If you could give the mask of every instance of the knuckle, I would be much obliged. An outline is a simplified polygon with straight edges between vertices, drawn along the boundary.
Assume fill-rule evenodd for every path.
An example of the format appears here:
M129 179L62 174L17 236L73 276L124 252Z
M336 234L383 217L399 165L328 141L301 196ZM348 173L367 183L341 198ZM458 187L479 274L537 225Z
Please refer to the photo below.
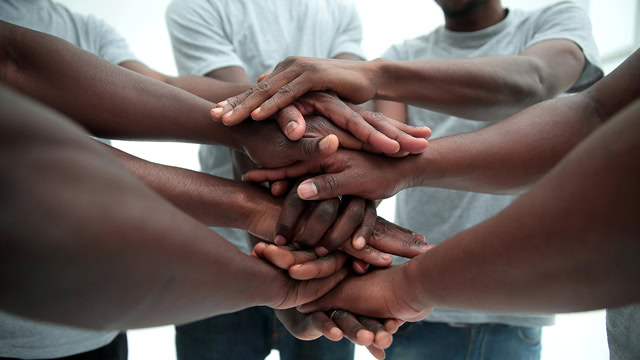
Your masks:
M288 83L281 87L279 91L279 96L282 98L288 98L294 96L296 92L296 86L292 83Z
M360 206L351 206L346 209L345 214L345 215L350 222L359 224L363 222L365 214L365 210L364 207Z
M261 93L264 93L268 91L270 88L271 87L268 81L262 81L259 83L251 89L249 90L254 91Z
M339 184L339 182L336 177L331 175L328 175L324 177L324 181L323 181L325 186L330 192L334 193L338 190Z
M372 114L372 118L377 122L386 122L386 118L382 113L378 112L373 112Z

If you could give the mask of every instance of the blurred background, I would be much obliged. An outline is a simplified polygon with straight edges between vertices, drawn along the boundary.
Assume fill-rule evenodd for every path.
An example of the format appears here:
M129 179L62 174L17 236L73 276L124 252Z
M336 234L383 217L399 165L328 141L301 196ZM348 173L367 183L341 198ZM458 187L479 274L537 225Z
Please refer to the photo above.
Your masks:
M143 0L131 1L121 0L99 1L73 0L58 0L78 13L91 13L111 24L127 39L132 50L139 59L154 69L172 75L177 74L164 18L165 10L170 0ZM369 60L378 57L392 44L430 32L443 23L442 13L433 0L354 0L360 12L364 32L363 49ZM589 13L605 73L610 72L640 45L640 0L574 0ZM606 339L604 310L586 313L564 314L557 317L555 326L545 328L543 332L542 349L542 359L608 359L608 351ZM150 161L199 171L197 155L198 145L191 144L113 141L115 147ZM151 359L162 360L176 360L172 325L157 328L129 331L129 360ZM505 7L527 10L545 6L559 0L502 0ZM391 199L383 202L378 211L380 215L393 222L395 201ZM356 360L373 359L363 347L356 347ZM276 350L267 359L274 360L280 359Z

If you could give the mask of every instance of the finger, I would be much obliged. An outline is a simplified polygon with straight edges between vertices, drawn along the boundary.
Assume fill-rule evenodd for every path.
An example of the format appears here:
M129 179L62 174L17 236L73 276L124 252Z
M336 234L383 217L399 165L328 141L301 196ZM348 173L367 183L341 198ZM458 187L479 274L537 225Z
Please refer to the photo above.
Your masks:
M303 138L290 144L298 150L298 154L296 160L318 160L326 158L336 152L339 145L339 141L336 135L330 134L323 138Z
M266 72L268 73L261 74L257 79L257 83L259 83L271 74L273 72Z
M325 295L346 277L348 273L347 268L342 268L336 273L326 278L316 279L300 282L298 282L295 297L295 302L283 304L275 308L289 308L308 303Z
M372 344L373 345L366 346L367 350L369 351L371 355L377 359L382 360L386 358L386 354L385 351L376 347Z
M297 192L300 198L304 200L319 200L337 197L343 195L358 195L357 191L354 187L358 186L359 179L352 177L345 176L344 173L338 173L336 174L327 174L314 177L303 182L297 187Z
M286 194L289 189L289 182L285 180L279 180L271 183L270 190L271 188L271 194L276 197L279 197L285 194Z
M259 258L264 258L264 250L267 246L268 244L264 242L258 242L254 247L253 251L252 249L252 254L254 254Z
M389 333L394 334L398 331L398 330L405 322L405 321L398 319L386 319L384 324L385 328Z
M324 278L333 274L340 270L344 265L348 258L346 254L342 252L337 251L317 259L294 265L289 268L289 275L293 278L299 280L307 280L320 278Z
M319 113L330 119L339 126L348 131L357 138L384 153L396 153L400 148L399 143L385 135L370 124L357 112L351 108L336 96L325 93L318 93L313 95L314 106Z
M311 89L310 85L312 83L304 73L294 79L279 86L274 93L273 86L271 90L272 95L266 100L262 94L255 93L247 99L247 105L256 109L251 112L251 117L255 120L262 120L271 116L284 107L292 103L298 98L303 95ZM273 77L273 83L280 82L280 78L290 77L293 72L284 71L284 72ZM259 84L266 83L269 79L266 79ZM256 103L260 103L260 105L253 107Z
M304 118L300 112L296 107L292 105L288 105L281 110L277 112L275 116L276 120L284 134L292 141L296 141L302 138L305 133L306 127L306 122Z
M312 250L293 250L269 244L263 249L263 257L276 266L285 270L289 270L292 266L309 262L317 259L317 257Z
M244 101L251 93L257 89L257 85L253 87L238 95L229 98L216 104L218 106L210 111L211 118L217 121L221 121L224 125L235 125L243 121L247 116L242 117L238 116L233 117L232 114L237 105Z
M322 116L306 116L304 117L306 124L306 130L304 136L307 137L320 137L329 134L334 134L339 138L340 147L356 150L365 150L370 149L369 145L364 143L352 135L352 134L338 126L328 119ZM307 103L300 103L300 100L295 103L299 105L298 109L307 107ZM315 110L311 107L310 112L315 114Z
M289 241L294 239L296 224L298 224L301 215L309 203L299 198L299 197L295 188L289 192L284 201L283 206L277 221L276 230L276 235L274 241L277 245L284 245Z
M323 236L336 220L340 206L340 201L338 197L318 202L316 204L308 213L302 223L304 224L301 230L294 235L293 241L305 248L315 248ZM322 256L330 252L326 250L317 253Z
M392 125L405 133L417 138L421 138L428 139L432 134L432 129L426 126L412 126L391 118L386 117Z
M316 161L301 161L293 164L289 166L276 169L258 169L252 170L242 175L242 180L255 182L276 181L288 178L297 178L303 175L321 172L322 168L320 163Z
M325 337L332 341L338 341L343 338L344 334L340 329L335 322L330 319L324 312L316 312L311 314L311 320L313 325L318 329L320 329Z
M393 259L391 255L380 251L376 249L369 245L367 245L362 249L358 250L353 248L351 242L345 242L341 248L341 250L357 259L361 260L366 263L378 267L386 267L392 264Z
M346 337L352 342L358 345L362 345L366 346L372 344L374 340L374 333L366 328L353 314L343 310L336 310L332 318L332 319L343 332L345 337Z
M433 247L434 245L426 243L424 235L413 232L390 222L381 217L377 217L372 236L368 238L367 243L371 246L380 251L385 252L404 257L411 258L424 253Z
M391 333L387 331L383 324L379 321L375 319L364 316L358 316L357 318L366 328L374 333L374 339L373 343L377 348L381 349L385 349L389 347L392 343L393 337Z
M345 241L349 241L351 236L354 232L361 224L365 215L365 199L358 197L343 197L343 202L346 202L346 204L335 222L329 231L324 236L317 246L323 248L326 252L331 252L341 246ZM323 254L317 250L318 256Z
M349 104L348 106L355 112L359 114L366 121L377 130L385 136L398 142L399 146L399 149L395 151L385 153L394 153L398 151L406 151L412 153L420 153L427 149L428 143L426 139L421 137L415 137L408 134L401 130L399 126L395 126L388 117L381 113L368 111L363 109L358 106Z
M359 250L363 249L367 245L367 240L372 236L376 221L377 211L375 206L375 202L371 200L367 200L364 205L365 205L363 216L363 219L356 231L353 234L352 241L352 245L354 249Z
M366 273L369 267L369 264L359 259L353 259L352 266L355 272L361 275Z

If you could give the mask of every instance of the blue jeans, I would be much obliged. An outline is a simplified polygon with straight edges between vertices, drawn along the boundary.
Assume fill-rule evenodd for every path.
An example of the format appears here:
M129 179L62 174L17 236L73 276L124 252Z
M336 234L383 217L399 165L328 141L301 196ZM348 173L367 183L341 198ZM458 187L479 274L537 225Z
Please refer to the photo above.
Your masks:
M541 327L518 327L499 324L483 324L451 325L446 323L428 322L406 323L395 335L391 346L386 352L389 360L496 360L539 360L541 349Z
M176 326L176 348L178 360L213 360L217 359L234 360L263 360L274 348L279 350L281 360L352 360L354 355L354 346L346 338L336 343L323 337L313 341L306 341L298 340L288 332L276 317L272 309L265 307L254 307L234 313L222 315L180 326Z

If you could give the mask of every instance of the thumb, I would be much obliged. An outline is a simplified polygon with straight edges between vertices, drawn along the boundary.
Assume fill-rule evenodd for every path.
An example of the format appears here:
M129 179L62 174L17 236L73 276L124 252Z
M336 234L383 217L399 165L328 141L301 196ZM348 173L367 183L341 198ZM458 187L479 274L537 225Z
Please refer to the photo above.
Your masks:
M359 195L352 191L349 183L344 174L326 174L303 181L298 187L297 192L299 197L304 200L323 200L345 195Z
M290 140L295 141L301 139L304 134L306 130L306 122L303 116L297 108L293 105L289 105L280 110L275 116L278 123L280 127L283 132Z
M318 279L303 281L298 281L298 286L295 303L285 307L292 307L312 301L328 293L348 275L348 269L344 267L334 274L328 277Z
M295 160L318 160L323 159L331 155L337 151L339 145L339 141L336 135L331 134L323 138L303 138L292 144L292 145L297 147L298 153L298 158Z

